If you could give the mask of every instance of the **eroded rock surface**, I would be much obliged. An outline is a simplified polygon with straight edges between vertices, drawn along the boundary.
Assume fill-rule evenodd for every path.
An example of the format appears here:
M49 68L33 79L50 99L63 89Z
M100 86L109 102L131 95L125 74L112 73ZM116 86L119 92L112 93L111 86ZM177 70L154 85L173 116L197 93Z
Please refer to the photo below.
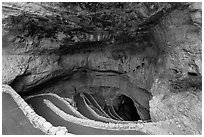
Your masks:
M162 121L177 118L181 124L183 129L172 129L176 133L201 134L202 130L202 111L201 107L202 97L202 47L201 28L202 24L201 15L202 9L199 3L165 3L152 6L144 3L132 3L133 9L129 9L129 5L125 5L120 14L131 20L136 21L131 23L128 29L117 30L129 25L119 20L112 24L112 29L118 32L114 34L112 30L106 31L109 21L104 19L103 30L99 24L97 27L97 21L102 22L104 14L100 13L100 19L91 20L87 19L98 12L95 8L88 11L82 10L80 6L72 5L67 7L58 3L3 3L3 20L2 49L3 53L2 58L2 64L3 84L10 84L21 96L27 96L44 92L52 92L65 97L71 97L75 94L81 92L85 92L99 95L104 98L105 102L112 104L117 96L121 95L125 95L131 98L134 103L142 120ZM72 9L67 16L62 13L66 11L66 7ZM78 23L82 16L88 17L81 21L85 24ZM19 9L28 11L22 14ZM118 21L124 26L117 26ZM15 27L12 28L12 23L16 23ZM68 33L77 30L77 33ZM111 14L109 19L113 22ZM86 23L91 24L88 28ZM132 15L137 16L135 20ZM98 30L91 30L98 27ZM78 16L71 13L77 13ZM166 130L160 129L167 133Z

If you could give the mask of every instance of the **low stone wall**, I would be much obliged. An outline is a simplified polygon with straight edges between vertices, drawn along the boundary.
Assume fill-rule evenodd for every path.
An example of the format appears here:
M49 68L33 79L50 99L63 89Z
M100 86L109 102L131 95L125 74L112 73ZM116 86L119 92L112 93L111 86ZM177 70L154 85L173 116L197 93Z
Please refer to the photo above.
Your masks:
M47 121L42 117L35 113L33 109L23 100L19 94L14 91L11 87L7 85L3 85L2 87L2 91L6 93L10 94L24 114L33 126L33 128L37 128L44 132L45 134L54 135L69 135L68 130L64 127L57 127L53 126L50 122Z

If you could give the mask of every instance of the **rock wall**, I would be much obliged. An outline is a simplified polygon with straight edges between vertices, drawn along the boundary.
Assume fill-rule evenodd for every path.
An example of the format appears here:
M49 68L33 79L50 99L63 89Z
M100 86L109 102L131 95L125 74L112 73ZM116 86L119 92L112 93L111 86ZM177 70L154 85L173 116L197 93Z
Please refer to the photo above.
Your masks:
M159 69L158 69L160 74L167 74L174 77L181 78L188 76L190 77L196 75L196 76L201 75L202 70L201 69L202 65L201 64L201 57L202 47L201 49L202 42L201 33L201 29L196 25L191 16L196 11L192 12L189 8L179 8L181 9L176 9L166 16L161 19L161 22L152 29L153 35L155 37L155 41L158 43L160 50L160 58L158 61ZM198 11L196 12L202 14L200 13L202 12Z
M46 92L51 91L58 93L65 95L70 96L74 94L75 90L79 91L92 89L96 90L103 90L108 87L113 94L113 88L117 89L117 94L124 94L130 97L136 102L137 110L142 106L140 113L142 113L150 110L150 116L153 121L162 121L177 118L187 127L182 130L188 131L192 134L201 134L202 128L202 111L201 107L202 97L202 45L201 30L202 26L201 15L201 3L193 3L189 4L184 4L177 7L165 15L158 19L156 24L151 24L151 20L146 33L147 38L141 41L129 42L122 44L116 44L88 45L89 47L83 48L85 45L73 47L62 48L59 41L45 38L39 40L36 36L31 37L27 37L23 40L14 33L4 30L2 37L3 42L2 47L3 52L2 63L3 84L9 84L20 94L26 94L34 91L36 93L42 89ZM51 86L54 82L58 86ZM57 83L58 79L62 82Z
M23 92L27 89L35 86L57 76L69 75L72 71L76 71L80 68L87 68L100 71L114 71L128 76L131 83L147 90L151 88L151 80L154 74L154 68L157 56L155 47L152 47L147 44L140 43L144 45L144 49L142 52L140 48L130 47L134 44L138 47L138 43L133 43L122 45L114 49L110 47L104 49L100 49L100 48L90 52L85 51L81 51L78 53L72 54L60 55L60 52L56 53L48 53L39 47L43 47L40 44L36 52L34 47L33 50L27 53L23 52L27 46L25 42L25 46L21 48L16 47L21 53L13 49L13 51L8 48L10 47L4 47L3 68L3 83L9 84L13 82L13 86L16 86L16 90ZM46 52L42 56L41 52ZM18 81L22 81L19 86ZM130 52L135 52L134 54ZM59 49L55 49L56 51Z
M184 130L190 130L194 134L200 134L202 131L202 114L201 110L202 94L202 62L202 49L201 26L198 24L202 24L200 19L201 17L201 7L198 5L201 3L193 3L188 10L188 8L183 8L177 9L173 11L168 15L164 17L158 25L153 28L154 37L157 42L160 48L160 56L158 60L158 75L155 79L151 91L153 97L150 103L150 113L152 121L158 121L163 120L170 119L174 117L179 117L183 122L189 126L189 127Z

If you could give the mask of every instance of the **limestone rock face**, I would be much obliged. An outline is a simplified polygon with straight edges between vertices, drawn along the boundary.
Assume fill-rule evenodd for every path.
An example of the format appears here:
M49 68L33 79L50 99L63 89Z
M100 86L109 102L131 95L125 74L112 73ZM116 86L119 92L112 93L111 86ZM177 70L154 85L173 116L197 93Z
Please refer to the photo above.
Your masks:
M160 57L159 62L158 64L162 65L161 68L162 68L161 73L169 73L169 74L174 76L175 77L197 76L201 75L201 69L202 65L200 64L201 62L201 41L202 41L200 28L191 22L192 20L191 16L191 12L187 9L179 9L171 12L168 16L164 17L160 23L156 26L155 27L153 31L156 34L154 35L156 40L160 46Z
M2 73L2 77L3 77L2 79L3 83L9 84L10 83L18 76L24 74L25 71L27 66L27 63L29 59L30 58L25 56L21 55L23 56L13 55L3 55L2 60L3 60L2 65L3 66Z
M10 49L9 54L6 50L3 54L3 64L2 62L3 68L2 72L3 74L3 83L7 84L11 84L13 82L16 84L12 85L17 88L18 91L22 90L22 93L25 87L26 86L31 86L31 87L36 85L42 81L46 81L44 80L49 79L50 75L54 75L54 72L59 70L60 68L58 64L57 63L57 59L60 58L56 55L49 55L51 56L44 55L40 55L36 56L31 53L20 53L13 51L13 53ZM20 49L25 49L23 48L22 48Z
M201 35L202 31L202 8L201 3L123 3L113 3L113 5L101 3L75 3L71 4L61 3L3 3L2 62L2 83L10 85L13 89L23 97L44 92L52 92L62 96L71 98L75 93L85 92L96 95L104 102L111 105L115 104L114 100L122 94L132 99L142 120L150 120L154 122L165 121L164 123L156 125L157 132L152 129L151 134L158 133L168 133L167 131L178 134L202 134L202 59L202 40ZM172 124L169 121L176 119L178 123L172 123L179 126L178 130L173 127L167 129L163 129Z
M45 81L57 76L62 76L69 73L71 71L75 71L80 68L88 68L93 70L106 71L114 71L126 75L130 82L141 87L146 89L150 89L152 76L154 75L154 67L156 58L156 53L152 54L149 54L149 50L152 50L152 52L157 52L156 49L150 47L144 48L144 51L137 53L131 55L130 51L133 52L138 50L130 47L132 45L121 45L127 48L130 48L128 52L127 50L119 48L118 49L106 48L105 50L101 49L95 51L90 52L82 51L78 53L71 55L58 55L54 53L50 54L43 54L39 53L44 51L40 47L37 51L34 50L27 53L21 53L24 55L19 55L20 53L16 52L9 50L9 53L7 53L7 47L5 47L5 53L3 60L4 70L3 68L3 73L6 74L10 73L10 75L4 75L3 83L10 84L16 77L16 82L19 78L22 86L16 87L19 92L23 92L27 88L31 88ZM127 52L122 54L125 55L120 55L122 50ZM6 76L12 77L13 79L6 78ZM123 85L116 82L115 84ZM25 50L23 46L22 51ZM17 61L20 60L21 62ZM27 60L25 58L26 56Z
M200 11L202 9L197 7L198 4L193 4L190 6L196 8L200 10L194 10L194 13L190 13L192 9L179 9L175 10L165 17L162 20L154 29L153 32L157 34L153 36L157 39L158 44L161 45L160 56L158 62L158 70L161 77L157 77L154 82L152 86L151 93L153 94L153 98L150 102L150 114L152 120L157 121L168 119L175 117L179 117L188 128L187 130L191 131L193 135L194 134L198 134L202 132L202 112L201 107L202 97L201 99L202 93L201 89L202 83L201 77L202 75L202 67L201 62L202 54L201 47L202 39L200 36L201 31L199 25L192 21L195 14L201 14Z
M153 96L152 100L150 102L150 110L151 120L154 121L161 121L172 118L179 117L183 124L188 126L185 130L188 130L192 132L192 134L200 134L202 131L202 93L200 90L190 89L186 89L175 93L175 89L173 92L169 87L170 87L169 83L165 82L165 80L157 79L155 83L153 85L152 92L159 92L159 94Z

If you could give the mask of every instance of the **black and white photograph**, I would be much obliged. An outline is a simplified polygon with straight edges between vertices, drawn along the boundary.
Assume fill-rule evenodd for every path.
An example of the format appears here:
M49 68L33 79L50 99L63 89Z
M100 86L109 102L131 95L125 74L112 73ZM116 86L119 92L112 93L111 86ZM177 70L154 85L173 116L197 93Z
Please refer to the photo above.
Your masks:
M202 135L202 1L198 2L190 1L183 2L119 1L70 1L42 2L38 1L30 2L8 2L1 2L2 22L2 44L1 48L2 56L2 101L2 135Z

